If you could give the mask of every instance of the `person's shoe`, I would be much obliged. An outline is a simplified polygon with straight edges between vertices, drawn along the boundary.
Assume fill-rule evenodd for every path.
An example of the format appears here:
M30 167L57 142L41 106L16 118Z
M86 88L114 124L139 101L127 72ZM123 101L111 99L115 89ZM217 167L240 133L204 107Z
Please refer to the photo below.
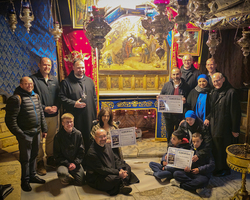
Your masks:
M196 189L196 193L202 197L210 197L211 195L211 189L209 189L205 187L204 188Z
M160 179L162 181L160 182L165 182L167 179L168 178L164 178Z
M231 174L231 170L229 169L225 169L227 170L221 170L214 174L215 177L221 177L226 176Z
M36 170L38 175L42 176L46 175L47 172L46 171L43 160L39 161L37 163L37 170Z
M47 182L45 180L38 177L39 176L35 176L29 179L31 180L28 182L32 183L36 183L43 184Z
M151 169L146 169L144 171L146 176L147 175L153 175L154 173L155 172Z
M56 165L55 160L53 156L51 156L47 158L47 166L54 168L56 168Z
M6 185L0 185L0 198L1 196L3 200L4 199L15 189L10 185L12 184L8 184Z
M180 182L175 179L171 179L170 182L171 185L174 186L180 187Z
M22 190L28 192L32 190L32 187L30 185L28 181L23 181L22 180L21 185Z
M128 195L132 190L133 189L129 186L123 186L122 188L121 186L119 193L121 194Z

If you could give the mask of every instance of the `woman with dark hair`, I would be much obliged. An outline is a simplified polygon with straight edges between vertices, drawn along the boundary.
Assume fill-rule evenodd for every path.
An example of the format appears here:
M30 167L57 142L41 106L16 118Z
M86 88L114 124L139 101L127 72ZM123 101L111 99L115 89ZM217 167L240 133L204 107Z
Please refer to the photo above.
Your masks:
M94 139L94 135L97 129L103 128L107 133L107 139L106 143L110 144L111 142L111 133L110 135L111 130L119 129L115 122L113 122L113 115L112 110L108 107L103 107L100 111L98 115L98 123L92 127L92 128L91 132L92 140ZM112 148L113 152L120 158L122 158L121 148Z

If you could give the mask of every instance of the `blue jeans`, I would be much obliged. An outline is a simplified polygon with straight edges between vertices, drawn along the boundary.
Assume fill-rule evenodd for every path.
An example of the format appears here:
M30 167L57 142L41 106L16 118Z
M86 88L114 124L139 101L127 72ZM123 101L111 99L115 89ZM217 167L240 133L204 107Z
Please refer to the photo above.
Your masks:
M168 168L164 170L162 170L162 165L158 163L154 162L150 162L149 165L149 166L154 172L153 176L154 176L159 179L167 178L169 181L172 177L173 179L173 174L177 169L178 171L178 169L170 167L166 167Z
M193 174L189 172L179 171L175 171L173 175L175 179L181 183L180 186L182 188L190 191L205 187L207 186L209 182L209 178L207 176L199 174Z

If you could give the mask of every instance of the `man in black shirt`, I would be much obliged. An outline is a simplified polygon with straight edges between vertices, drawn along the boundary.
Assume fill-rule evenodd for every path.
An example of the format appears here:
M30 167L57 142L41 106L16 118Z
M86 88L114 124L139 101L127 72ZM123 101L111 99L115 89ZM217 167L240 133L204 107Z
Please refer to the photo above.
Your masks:
M46 152L47 158L47 165L55 167L55 163L53 155L53 140L58 128L58 116L59 100L58 96L59 90L59 84L57 78L50 74L52 65L50 58L43 57L38 65L40 70L35 74L30 76L33 80L34 84L34 90L40 97L45 117L46 122L48 127L48 130L46 139L42 138L40 142L38 155L37 158L37 173L40 175L46 175L46 170L44 164L43 158ZM45 143L45 148L43 146Z

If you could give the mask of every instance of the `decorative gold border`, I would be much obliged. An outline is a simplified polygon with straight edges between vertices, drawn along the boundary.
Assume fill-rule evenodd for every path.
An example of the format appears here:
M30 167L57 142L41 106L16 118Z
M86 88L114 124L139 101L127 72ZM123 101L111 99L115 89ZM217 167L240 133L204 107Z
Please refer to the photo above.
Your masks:
M186 32L198 32L197 48L197 52L195 53L189 53L188 51L182 52L181 53L179 48L178 51L178 55L182 55L189 54L193 56L200 56L201 50L201 44L202 36L201 38L202 34L202 30L200 29L201 30L193 29L187 29Z
M71 20L72 18L73 28L76 29L83 29L83 24L77 24L77 17L76 4L76 0L71 0L71 9L72 11L71 18L72 16ZM86 11L86 0L82 0L84 2L85 8L84 8Z

